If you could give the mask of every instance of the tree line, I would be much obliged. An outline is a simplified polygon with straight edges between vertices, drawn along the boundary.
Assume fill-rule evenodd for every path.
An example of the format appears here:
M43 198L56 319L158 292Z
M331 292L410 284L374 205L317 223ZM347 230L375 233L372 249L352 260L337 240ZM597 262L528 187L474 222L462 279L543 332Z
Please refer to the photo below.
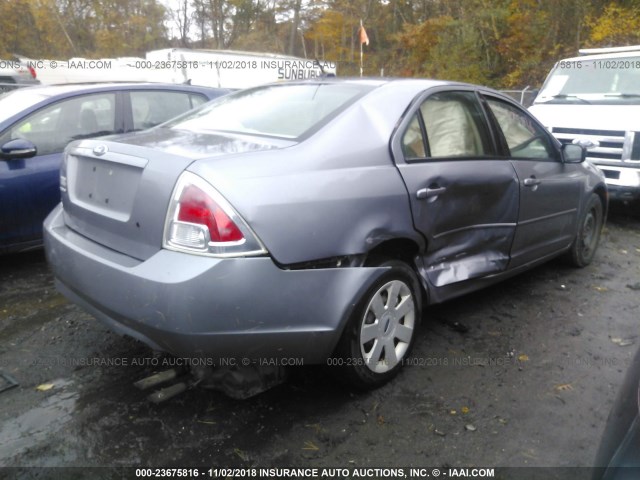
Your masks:
M484 84L499 88L517 88L539 85L556 59L577 54L578 48L640 44L640 2L636 0L263 0L173 0L168 8L158 0L0 0L0 59L15 53L32 58L47 58L143 56L149 50L171 47L227 49L279 53L336 62L341 76L359 74L360 46L359 28L361 19L371 42L363 46L365 75L430 77Z

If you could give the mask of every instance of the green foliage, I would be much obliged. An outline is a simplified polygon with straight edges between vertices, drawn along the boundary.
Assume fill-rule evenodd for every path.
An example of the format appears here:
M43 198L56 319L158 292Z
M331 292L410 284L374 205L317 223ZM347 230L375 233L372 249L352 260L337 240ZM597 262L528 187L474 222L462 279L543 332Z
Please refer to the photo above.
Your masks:
M590 40L593 46L601 46L633 44L640 44L640 6L636 4L626 7L621 5L616 2L611 2L605 9L603 13L600 17L590 17L588 21L591 27Z
M262 0L174 0L173 9L167 11L160 0L0 0L0 59L14 52L34 58L105 57L142 55L149 50L171 46L202 48L218 48L293 54L299 56L337 62L339 75L359 75L361 46L357 30L363 20L371 44L362 46L364 74L372 76L422 76L485 84L498 88L539 86L550 68L561 57L575 55L579 47L640 44L640 7L636 0Z

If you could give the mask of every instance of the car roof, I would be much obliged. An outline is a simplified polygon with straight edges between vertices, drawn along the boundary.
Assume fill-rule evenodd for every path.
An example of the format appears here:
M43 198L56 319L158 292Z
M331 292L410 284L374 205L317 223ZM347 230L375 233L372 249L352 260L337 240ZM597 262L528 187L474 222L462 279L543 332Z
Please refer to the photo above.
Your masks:
M285 82L274 82L270 85L305 84L347 83L375 86L382 86L388 84L394 84L398 83L407 84L422 84L427 87L431 86L451 84L458 84L457 82L453 82L431 79L409 78L383 77L346 77L325 76L317 78L311 78L303 80L296 80Z
M501 92L486 86L455 81L417 78L379 77L322 77L288 82L275 82L268 85L305 84L349 83L353 84L368 85L377 88L381 87L388 88L399 88L408 87L415 89L426 90L435 87L460 87L469 88L488 93L498 96L513 103L517 103L510 97Z
M79 93L96 92L112 90L166 90L185 91L197 93L210 93L223 91L226 92L231 90L226 89L185 84L142 82L105 82L103 83L81 83L46 85L39 85L27 87L30 91L42 96L43 97L51 97L61 95Z
M338 77L329 76L288 82L274 82L269 85L304 84L350 83L353 84L367 85L377 87L389 86L393 88L407 86L420 87L424 89L441 86L466 87L486 91L490 91L496 93L500 92L485 86L454 81L433 79L417 78L377 77Z

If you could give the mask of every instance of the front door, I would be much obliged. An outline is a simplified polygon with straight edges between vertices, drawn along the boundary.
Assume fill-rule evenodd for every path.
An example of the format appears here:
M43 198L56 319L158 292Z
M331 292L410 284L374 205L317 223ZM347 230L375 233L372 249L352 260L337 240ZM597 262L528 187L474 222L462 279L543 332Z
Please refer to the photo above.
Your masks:
M109 92L72 97L59 101L33 113L20 120L0 134L0 146L19 137L33 142L37 149L36 156L24 159L0 160L0 248L23 248L40 243L42 236L42 224L46 216L60 200L59 181L59 173L63 149L72 140L115 133L116 111L116 93Z
M555 254L570 245L574 238L576 229L577 209L581 193L580 186L584 176L576 165L562 163L559 151L549 133L532 119L530 115L511 104L494 97L486 96L487 103L501 131L519 181L520 195L519 217L512 249L510 268L514 268Z

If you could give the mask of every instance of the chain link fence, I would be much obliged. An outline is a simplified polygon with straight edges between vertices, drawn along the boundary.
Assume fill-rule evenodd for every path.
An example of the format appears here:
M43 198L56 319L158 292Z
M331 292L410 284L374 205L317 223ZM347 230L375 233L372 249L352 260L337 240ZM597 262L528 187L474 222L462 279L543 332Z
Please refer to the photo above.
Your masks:
M511 97L520 103L527 108L532 105L539 91L538 89L532 89L529 85L523 89L519 90L501 90L501 92Z

